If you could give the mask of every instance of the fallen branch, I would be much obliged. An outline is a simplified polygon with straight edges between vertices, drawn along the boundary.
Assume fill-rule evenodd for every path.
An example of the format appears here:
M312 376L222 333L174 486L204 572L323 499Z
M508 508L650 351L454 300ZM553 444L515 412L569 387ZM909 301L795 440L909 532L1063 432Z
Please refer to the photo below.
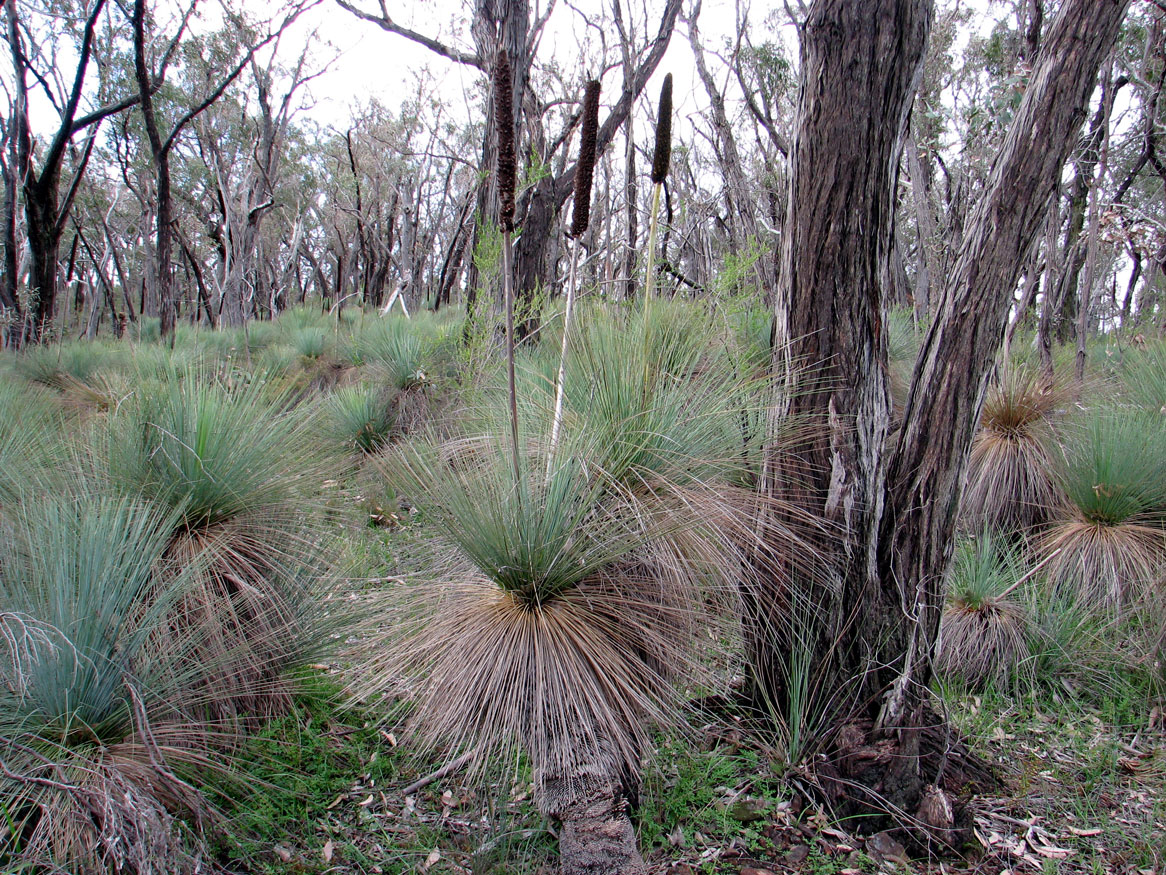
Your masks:
M477 753L476 747L447 763L435 771L421 778L404 788L403 795L407 796L432 783L442 779L466 765Z

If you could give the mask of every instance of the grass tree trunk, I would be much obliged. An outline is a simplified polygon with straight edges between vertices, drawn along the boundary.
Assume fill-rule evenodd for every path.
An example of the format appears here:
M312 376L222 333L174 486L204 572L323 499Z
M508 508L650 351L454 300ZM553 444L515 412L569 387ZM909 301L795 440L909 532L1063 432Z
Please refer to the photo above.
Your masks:
M864 785L883 803L914 813L933 774L924 773L920 739L943 596L943 578L952 550L961 483L991 364L1003 338L1018 274L1085 115L1100 65L1115 39L1129 0L1066 0L1036 62L1027 92L965 232L917 361L897 442L888 442L885 303L878 265L889 254L894 170L933 11L929 0L815 0L803 33L802 81L777 316L779 331L792 340L787 359L809 369L812 379L787 401L790 411L822 420L821 436L803 453L767 460L769 490L827 518L838 530L817 545L822 567L815 573L788 566L753 608L758 627L753 637L755 681L773 707L789 716L808 699L799 690L824 691L817 700L818 734L832 743L842 786ZM800 610L805 619L791 635L786 617ZM811 684L798 682L798 666L810 666Z
M562 769L540 770L536 775L536 800L543 813L561 820L560 851L562 875L646 875L646 866L637 846L635 831L628 813L628 803L619 776L618 758L613 753L609 758L600 750L591 762L566 772Z

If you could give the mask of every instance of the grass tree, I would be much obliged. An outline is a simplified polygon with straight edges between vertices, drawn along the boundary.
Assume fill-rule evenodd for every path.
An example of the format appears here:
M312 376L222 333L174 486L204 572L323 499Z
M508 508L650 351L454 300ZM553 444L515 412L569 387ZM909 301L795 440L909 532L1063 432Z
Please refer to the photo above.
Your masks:
M649 324L642 315L591 319L580 325L566 369L560 427L552 452L555 391L551 380L522 404L523 435L517 478L506 416L444 441L415 442L399 449L386 463L389 479L440 531L437 553L425 580L400 585L389 597L403 621L389 641L370 645L375 664L366 693L394 689L400 678L417 701L416 728L428 742L461 745L485 759L517 745L531 758L539 809L562 820L561 845L565 873L587 871L585 860L602 860L605 872L644 871L622 800L636 788L653 725L676 725L683 706L675 681L700 681L705 671L699 654L724 636L709 633L718 624L732 638L736 577L753 542L754 494L748 483L761 451L755 439L745 449L739 422L742 404L758 403L726 370L713 365L718 346L690 320L685 330L665 330L663 306Z
M324 401L325 432L345 449L367 454L376 452L389 441L396 423L385 389L381 386L369 384L340 387Z
M973 689L990 684L1000 689L1031 674L1030 646L1036 631L1029 604L1019 590L1027 581L1023 562L1017 547L1001 536L986 532L959 545L953 565L936 649L936 671L943 677L959 680Z
M303 658L322 637L312 624L320 614L328 572L328 538L314 522L308 499L321 481L328 453L321 448L313 415L303 409L272 402L261 382L229 388L193 372L121 407L95 439L87 464L97 481L107 478L111 489L120 494L144 497L178 514L167 545L166 558L179 564L205 557L196 588L185 600L176 622L199 629L201 659L219 661L216 702L221 712L260 713L284 699L284 670Z
M1145 349L1130 353L1124 364L1123 380L1127 394L1132 401L1144 409L1166 415L1166 343L1160 341L1149 344Z
M6 548L0 559L0 679L0 758L5 764L0 783L0 866L33 865L56 871L204 872L208 862L198 848L202 837L179 821L181 816L200 826L211 810L187 778L219 770L206 753L217 734L198 714L198 677L208 664L198 658L192 637L176 638L170 626L173 613L198 571L197 563L178 567L166 559L167 545L180 514L135 499L63 494L40 495L3 523Z
M1048 560L1047 575L1051 587L1098 610L1121 609L1139 601L1161 576L1166 552L1166 476L1160 462L1166 450L1166 433L1159 413L1106 408L1090 411L1067 436L1063 455L1056 466L1059 485L1065 496L1039 541L1039 553Z
M1023 367L1009 367L988 389L969 460L968 481L960 509L963 524L973 532L987 528L1011 531L1029 532L1046 521L1060 501L1054 474L1055 437L1052 424L1069 401L1064 386Z

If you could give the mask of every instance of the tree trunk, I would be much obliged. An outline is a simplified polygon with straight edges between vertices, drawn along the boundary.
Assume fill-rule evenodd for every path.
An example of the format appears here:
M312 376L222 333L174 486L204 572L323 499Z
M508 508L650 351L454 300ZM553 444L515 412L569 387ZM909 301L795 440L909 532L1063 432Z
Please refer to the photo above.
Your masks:
M19 345L24 313L19 299L17 223L17 193L18 187L15 170L16 163L14 153L11 161L1 159L4 185L3 228L3 279L0 283L0 321L4 326L4 345L14 349ZM8 136L12 138L13 132L7 131ZM14 144L11 151L15 153Z
M790 591L763 594L752 644L756 683L762 696L796 723L798 679L790 659L801 646L816 674L815 685L838 694L833 708L843 715L858 711L874 690L867 669L874 655L866 637L851 633L878 582L875 552L885 473L884 448L890 413L885 371L887 357L882 279L892 243L892 215L900 143L922 61L932 16L928 0L879 0L876 4L844 0L817 0L803 29L802 80L794 145L776 312L778 346L778 368L791 372L794 361L813 372L808 386L791 385L784 414L825 416L823 431L803 452L767 459L766 486L774 495L822 516L836 528L816 546L829 560L823 568L807 569L799 559L784 560L777 576ZM785 618L766 615L768 606L810 607L805 626L784 634Z
M24 194L27 239L31 258L28 285L27 317L22 342L39 343L47 334L54 316L58 275L59 248L61 233L57 226L57 180L55 176L34 185L26 185Z
M133 15L135 66L141 109L156 175L157 205L154 268L155 297L159 307L161 337L172 342L175 325L175 305L173 300L171 255L172 241L172 205L171 184L168 161L169 147L163 143L155 115L152 97L154 85L146 64L145 0L135 0Z
M963 475L990 368L1003 337L1017 277L1084 117L1101 62L1115 39L1129 0L1066 0L1045 41L1030 83L980 201L970 218L915 368L896 444L887 442L886 339L879 262L887 254L897 150L932 15L927 0L815 0L803 33L802 77L777 322L791 348L776 364L807 366L811 378L785 401L789 411L819 418L822 434L799 454L766 459L768 490L834 523L838 532L815 545L823 566L816 575L787 558L754 601L754 679L769 702L790 716L807 700L796 685L799 654L809 657L820 725L831 729L840 786L866 785L870 801L913 813L932 774L922 774L920 736ZM859 732L892 745L882 761L846 754L864 747Z

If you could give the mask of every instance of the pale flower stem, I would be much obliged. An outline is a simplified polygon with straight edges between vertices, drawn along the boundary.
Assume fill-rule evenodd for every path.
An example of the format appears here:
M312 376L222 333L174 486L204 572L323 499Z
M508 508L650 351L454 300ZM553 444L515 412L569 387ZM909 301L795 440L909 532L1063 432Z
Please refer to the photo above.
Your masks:
M645 283L643 315L643 337L645 357L645 393L650 384L651 366L648 355L649 347L649 315L655 293L655 267L656 245L658 226L658 217L663 183L655 183L653 189L653 193L650 216L646 269L647 273Z
M563 417L563 410L565 390L565 369L568 353L569 336L572 320L577 279L577 271L580 245L577 240L573 242L567 289L560 358L555 385L555 402L547 464L547 479L549 483Z
M514 310L514 293L511 267L512 257L512 241L510 231L503 233L502 262L502 275L505 301L508 383L508 394L515 488L519 487L521 481L515 367Z
M655 293L655 264L659 209L662 189L662 184L658 183L654 185L650 216L650 223L648 239L648 249L646 269L645 294L645 308L648 308Z

